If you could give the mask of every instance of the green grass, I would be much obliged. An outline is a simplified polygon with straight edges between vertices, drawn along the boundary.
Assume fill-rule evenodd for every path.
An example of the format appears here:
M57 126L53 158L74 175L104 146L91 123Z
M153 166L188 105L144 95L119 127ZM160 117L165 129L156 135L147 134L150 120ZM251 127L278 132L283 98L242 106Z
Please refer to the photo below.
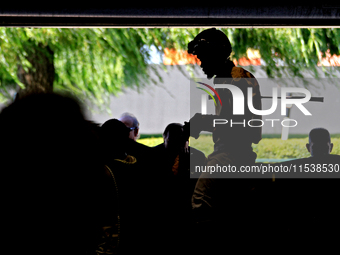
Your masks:
M161 137L152 137L148 138L141 138L136 141L142 144L146 145L150 147L153 147L162 143L163 143L163 138Z
M287 140L281 140L279 136L268 136L264 135L262 140L257 145L253 144L253 149L257 154L257 159L267 159L270 161L274 159L279 160L309 157L310 155L305 146L308 141L308 135L293 135ZM200 150L207 156L213 152L213 143L211 135L200 135L199 139L190 138L190 146ZM136 141L151 147L158 145L164 141L161 135L159 136L154 135L154 136L147 138L142 138ZM334 144L332 154L340 154L340 134L336 134L331 136L332 143Z
M163 137L162 134L141 134L140 137L140 139L153 138L162 138Z

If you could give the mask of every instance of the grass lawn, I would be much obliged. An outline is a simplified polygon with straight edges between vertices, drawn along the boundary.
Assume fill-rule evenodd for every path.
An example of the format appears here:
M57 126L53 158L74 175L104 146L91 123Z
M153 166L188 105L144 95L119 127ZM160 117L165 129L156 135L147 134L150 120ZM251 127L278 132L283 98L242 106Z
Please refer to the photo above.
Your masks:
M279 135L263 135L264 138L257 145L253 144L253 148L257 155L257 160L267 159L272 160L276 159L280 160L298 158L308 157L310 156L304 144L308 143L308 135L290 135L290 138L287 140L281 140ZM199 139L190 138L190 146L202 151L207 156L213 152L213 143L211 135L200 135ZM163 139L161 135L154 135L144 136L142 135L137 141L148 146L152 147L157 145L163 142ZM332 154L340 154L340 134L336 134L331 136L331 140L334 145L333 149Z

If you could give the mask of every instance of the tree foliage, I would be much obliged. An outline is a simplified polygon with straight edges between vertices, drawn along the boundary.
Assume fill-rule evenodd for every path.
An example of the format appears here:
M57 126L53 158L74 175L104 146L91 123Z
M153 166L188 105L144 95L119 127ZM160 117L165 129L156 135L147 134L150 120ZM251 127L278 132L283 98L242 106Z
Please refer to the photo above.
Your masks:
M2 27L0 31L0 93L6 98L11 98L9 91L18 85L23 86L18 77L18 70L20 66L26 71L33 67L28 60L30 55L42 46L52 50L55 71L54 84L54 90L66 90L84 98L88 98L97 105L107 105L109 96L118 92L125 87L130 87L138 89L146 84L157 83L158 79L150 82L149 67L161 79L155 67L148 64L150 59L150 49L153 45L161 55L165 48L186 49L188 42L194 38L203 28L95 28L18 28ZM308 70L317 78L317 65L320 61L320 57L325 55L328 49L331 55L340 55L340 30L335 28L245 28L222 28L229 38L233 48L232 58L238 59L246 56L248 48L259 50L261 57L265 64L261 66L270 77L281 77L285 75L297 77L302 77L302 72ZM331 73L329 69L325 70L326 75Z
M33 66L28 60L31 53L40 49L41 45L48 46L54 53L53 58L55 69L54 90L66 90L80 96L84 96L99 105L106 105L109 94L115 94L125 86L136 87L141 87L148 78L148 62L150 58L149 47L155 45L161 49L169 45L166 40L166 35L159 30L139 29L108 29L100 28L90 29L80 28L76 29L70 28L0 28L0 79L1 93L6 97L11 97L8 88L12 88L17 84L24 87L17 75L19 66L27 70Z
M302 77L302 71L308 71L312 72L314 76L318 78L317 65L321 61L321 57L325 57L328 50L331 56L332 54L340 55L340 30L331 28L324 29L320 28L278 28L274 29L262 28L257 29L224 29L224 31L229 37L233 46L234 56L237 59L244 56L248 48L259 50L262 59L265 63L263 67L269 77L280 77L284 76L297 77ZM325 75L331 75L334 70L324 68ZM280 63L285 67L283 69Z

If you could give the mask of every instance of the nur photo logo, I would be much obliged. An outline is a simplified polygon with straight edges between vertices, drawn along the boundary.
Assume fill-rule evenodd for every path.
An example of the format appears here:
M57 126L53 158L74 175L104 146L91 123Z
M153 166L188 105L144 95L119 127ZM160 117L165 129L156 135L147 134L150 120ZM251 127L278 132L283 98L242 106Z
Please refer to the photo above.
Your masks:
M278 87L272 86L272 96L261 96L261 99L271 99L271 106L267 109L257 109L254 107L253 96L253 87L247 87L247 98L240 88L231 84L215 84L214 87L203 82L197 81L195 83L200 84L196 87L206 93L201 95L201 114L207 114L208 94L214 102L216 108L218 104L216 100L217 98L221 108L223 105L223 101L218 93L218 89L227 89L231 92L233 115L245 115L245 106L248 107L249 111L255 115L262 116L267 116L273 114L280 105L281 110L280 112L282 116L286 116L286 110L288 106L290 107L294 106L302 112L306 116L310 116L313 114L303 105L311 101L318 102L323 102L324 98L322 97L312 97L310 92L307 88L291 87L280 87L280 97L278 91ZM213 126L219 125L223 125L228 123L232 126L236 124L247 125L251 127L259 127L264 125L265 121L270 122L273 128L275 121L280 121L280 119L253 119L246 121L236 123L231 119L219 119L217 118L213 120ZM292 119L285 119L280 122L283 127L294 127L298 124L296 120ZM299 94L299 96L290 96L293 94ZM200 85L205 87L205 89L199 86ZM254 125L256 121L258 124Z

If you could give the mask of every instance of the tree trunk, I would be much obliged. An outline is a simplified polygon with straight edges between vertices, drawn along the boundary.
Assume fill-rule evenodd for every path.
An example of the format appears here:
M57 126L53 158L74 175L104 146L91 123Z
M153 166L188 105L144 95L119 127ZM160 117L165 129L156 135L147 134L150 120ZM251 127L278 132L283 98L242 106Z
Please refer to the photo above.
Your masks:
M53 52L48 46L44 46L41 44L37 45L33 44L29 44L26 48L26 52L28 53L27 60L33 65L27 72L19 65L18 72L18 77L21 82L25 85L25 89L19 89L16 99L19 99L33 93L49 93L53 92L53 83L55 75L55 71L53 59Z

